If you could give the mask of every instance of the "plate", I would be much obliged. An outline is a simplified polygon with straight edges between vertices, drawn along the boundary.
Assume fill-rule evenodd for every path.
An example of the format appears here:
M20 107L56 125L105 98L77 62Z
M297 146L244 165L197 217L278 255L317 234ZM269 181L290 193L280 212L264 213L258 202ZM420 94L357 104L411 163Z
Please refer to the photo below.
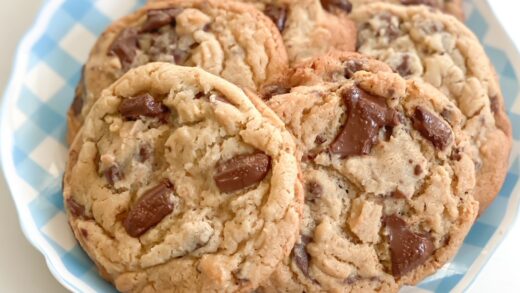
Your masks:
M11 79L5 94L1 114L1 152L2 168L15 203L23 232L30 242L44 255L51 273L68 289L75 292L115 292L114 288L97 274L96 268L75 240L69 228L63 206L61 182L66 159L67 148L65 143L66 123L66 112L74 93L74 89L80 77L82 65L97 37L109 23L144 4L145 0L47 0L36 21L19 46ZM520 127L513 130L514 143L510 167L505 183L498 197L484 215L478 219L454 260L416 287L403 288L403 292L460 292L468 288L504 237L518 212L520 196L519 183L520 165L518 159L520 151ZM520 56L485 0L474 0L464 2L467 18L467 23L483 44L497 71L505 98L505 103L514 126L520 124L520 100L518 74L520 70Z

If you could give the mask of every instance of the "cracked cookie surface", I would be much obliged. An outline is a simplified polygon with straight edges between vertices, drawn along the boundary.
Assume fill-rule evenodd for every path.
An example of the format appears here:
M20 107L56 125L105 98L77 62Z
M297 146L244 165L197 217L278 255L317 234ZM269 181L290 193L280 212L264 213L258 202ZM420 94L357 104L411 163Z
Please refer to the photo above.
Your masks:
M128 70L137 66L156 61L174 63L178 65L199 67L211 73L218 75L239 86L255 90L288 67L287 53L280 34L269 18L249 5L231 1L209 0L168 0L149 4L136 12L117 21L108 28L97 41L84 68L83 76L76 90L76 96L68 113L68 138L70 143L82 125L85 117L103 89L107 87Z
M294 143L281 121L265 106L256 107L242 90L228 82L197 68L181 67L165 63L151 63L130 71L106 90L94 105L71 148L64 180L64 199L70 225L81 245L97 265L101 274L123 292L246 292L255 288L268 277L293 246L298 233L302 197Z
M353 53L333 53L295 67L289 77L291 89L289 93L272 97L267 103L282 119L295 138L302 161L301 168L303 176L305 200L300 237L291 254L261 288L266 292L395 292L403 285L417 283L437 270L454 256L474 221L478 211L478 204L471 195L475 184L475 170L467 146L469 142L462 129L464 116L454 103L428 84L415 80L406 81L381 62Z
M473 33L461 23L452 17L423 7L409 7L380 3L360 7L351 14L359 29L358 42L359 52L383 61L390 65L394 71L409 79L419 78L431 84L442 91L462 112L464 119L462 129L470 139L470 153L477 170L477 188L474 196L480 203L481 214L498 194L506 175L509 161L509 155L512 143L511 126L504 109L504 103L495 72L484 50ZM452 113L444 113L447 117Z

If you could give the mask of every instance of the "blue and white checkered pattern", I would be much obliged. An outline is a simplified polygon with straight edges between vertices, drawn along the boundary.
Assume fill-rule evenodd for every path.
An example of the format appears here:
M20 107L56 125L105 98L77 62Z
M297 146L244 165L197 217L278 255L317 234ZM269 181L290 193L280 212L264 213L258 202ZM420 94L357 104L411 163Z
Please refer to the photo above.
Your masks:
M3 168L20 216L22 227L27 237L45 256L51 271L62 284L75 292L114 292L114 288L99 277L94 266L72 236L64 213L61 189L61 180L66 158L65 132L66 128L65 114L73 96L75 86L79 79L82 65L97 37L110 22L143 4L146 0L48 0L33 27L19 48L13 75L5 97L1 116L2 136L2 158ZM471 283L500 241L517 213L520 196L518 188L520 141L520 127L514 129L514 143L511 167L499 196L487 212L476 223L455 259L436 274L415 288L407 288L403 291L439 292L462 291ZM474 0L465 2L468 17L467 24L479 37L496 68L505 97L505 103L514 126L520 124L520 100L517 74L520 70L520 57L502 29L484 0Z

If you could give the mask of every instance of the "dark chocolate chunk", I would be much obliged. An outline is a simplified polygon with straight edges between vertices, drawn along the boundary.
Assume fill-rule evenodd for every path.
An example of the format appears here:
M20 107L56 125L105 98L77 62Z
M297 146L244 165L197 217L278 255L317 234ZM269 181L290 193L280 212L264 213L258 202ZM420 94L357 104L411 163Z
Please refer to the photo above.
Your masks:
M363 64L361 61L355 60L350 60L345 63L344 76L344 77L348 79L352 78L353 74L358 71L361 71L363 68Z
M216 167L216 173L214 177L215 182L220 191L226 193L233 192L252 185L262 181L270 170L270 157L263 153L253 153L255 154L242 155L238 155L226 161L218 163Z
M114 165L108 168L104 171L104 175L109 184L112 186L118 181L122 179L123 177L123 175L117 165Z
M168 9L163 9L149 10L147 13L147 19L145 23L141 26L141 32L150 32L158 30L164 26L169 25L175 26L175 20L176 16L182 12L182 9L178 8L172 8Z
M460 148L454 148L452 151L451 156L450 154L450 158L451 160L460 161L462 159L461 150Z
M425 108L421 106L417 106L415 110L413 118L413 126L422 136L430 141L437 148L442 150L446 148L450 143L452 139L452 133L449 126L444 122Z
M88 231L86 229L80 228L80 231L83 237L83 238L87 239L89 235Z
M499 100L498 96L494 96L490 98L490 106L492 113L496 113L499 112L500 108Z
M432 255L435 249L433 242L428 236L416 233L409 230L405 221L396 215L386 216L384 220L388 232L392 267L392 273L394 277L399 278L422 264Z
M298 267L306 277L309 277L309 264L310 256L306 250L306 248L307 244L311 242L312 239L308 236L302 235L300 242L294 245L292 253L293 253L293 258L295 262Z
M391 193L391 197L398 199L404 199L408 198L406 196L401 190L397 189L395 190Z
M175 48L172 53L173 55L175 64L180 65L182 65L187 61L189 54L188 52L177 48Z
M401 4L404 5L425 5L433 7L437 6L435 0L401 0Z
M283 6L280 6L272 4L267 4L264 10L264 14L266 14L275 24L281 33L284 29L286 24L287 16L287 7Z
M169 182L165 181L154 187L148 190L135 202L124 221L123 225L128 234L133 237L138 237L144 234L151 228L158 224L165 217L173 211L173 203L170 201L169 196L172 192L173 187Z
M408 55L403 55L402 58L401 62L399 65L396 69L397 73L402 76L405 77L411 75L412 73L410 66L410 56Z
M290 88L282 84L269 84L271 85L267 85L263 86L261 90L260 90L263 100L269 100L273 97L279 95L286 94L290 92Z
M343 94L344 101L347 107L347 116L346 121L342 129L333 142L330 147L330 152L341 156L342 159L350 156L365 155L370 153L371 149L378 141L378 135L381 128L386 126L393 127L400 123L398 112L388 107L384 98L371 95L359 88L355 86L346 90Z
M138 32L136 28L126 28L121 32L112 44L109 50L110 53L116 55L119 59L122 65L124 70L127 70L131 65L137 53L136 52L138 48Z
M320 198L323 192L323 188L322 185L315 181L311 180L306 183L305 188L306 193L305 194L305 199L308 201L313 201L316 199Z
M349 0L321 0L322 7L326 10L330 12L334 10L335 9L339 9L349 13L352 11L352 5Z
M119 112L126 118L130 120L134 120L139 119L140 116L153 117L159 117L166 113L167 109L162 103L158 102L149 94L144 94L133 98L123 99L119 107Z
M326 142L326 140L327 140L325 136L319 135L315 138L315 143L318 145L320 145Z
M85 212L85 210L84 206L79 203L72 198L68 198L66 201L67 205L67 207L72 216L77 218L79 217L83 217Z
M414 168L414 174L417 176L421 175L423 171L421 166L420 165L416 165Z
M145 162L149 159L151 155L151 151L150 146L146 145L141 145L139 149L138 160L141 162Z

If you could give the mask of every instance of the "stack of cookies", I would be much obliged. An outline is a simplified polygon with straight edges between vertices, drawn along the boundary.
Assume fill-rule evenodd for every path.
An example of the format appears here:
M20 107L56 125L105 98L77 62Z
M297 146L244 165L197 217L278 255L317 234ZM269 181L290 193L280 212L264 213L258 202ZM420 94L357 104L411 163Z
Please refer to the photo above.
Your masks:
M457 18L463 19L460 1L424 0L379 1L369 0L157 0L112 24L99 38L87 62L68 115L70 152L64 179L64 199L70 225L78 241L98 267L100 274L122 292L394 292L403 286L416 284L446 264L456 253L478 215L492 202L504 180L511 143L511 130L494 70L477 39Z

